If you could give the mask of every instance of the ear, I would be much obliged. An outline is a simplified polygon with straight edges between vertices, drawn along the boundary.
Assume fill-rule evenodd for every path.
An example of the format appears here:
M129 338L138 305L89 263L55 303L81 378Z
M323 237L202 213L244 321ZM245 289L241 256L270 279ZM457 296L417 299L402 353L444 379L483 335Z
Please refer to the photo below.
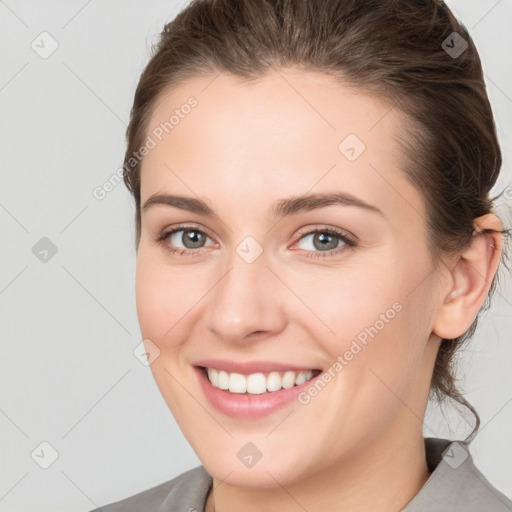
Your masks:
M502 223L495 214L487 214L474 220L474 232L470 241L464 250L460 254L449 272L443 292L442 302L438 309L434 322L433 333L443 339L452 339L462 335L468 330L476 317L486 298L500 262L503 245Z

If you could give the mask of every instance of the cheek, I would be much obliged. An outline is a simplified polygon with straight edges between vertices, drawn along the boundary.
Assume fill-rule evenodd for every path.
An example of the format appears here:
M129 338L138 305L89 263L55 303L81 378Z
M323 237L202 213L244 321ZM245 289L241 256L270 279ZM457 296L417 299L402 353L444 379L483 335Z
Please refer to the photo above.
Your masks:
M186 299L183 295L183 290L178 280L179 273L167 269L151 255L149 251L139 248L136 273L136 304L138 318L143 338L149 338L156 344L160 346L164 340L172 336L172 326L178 323L179 316L177 311L178 307Z
M174 267L164 263L160 255L151 250L141 248L138 255L136 273L136 301L137 313L142 336L150 339L159 347L163 354L169 354L190 336L196 322L198 314L205 303L205 296L214 283L211 278L211 270L192 265L178 265Z
M399 395L405 394L419 367L430 330L429 295L428 284L416 287L421 273L417 268L426 269L429 262L403 261L399 264L396 257L368 263L365 269L346 268L339 272L331 272L329 276L318 276L314 284L296 280L297 295L306 297L306 302L311 305L316 318L307 313L303 321L304 328L309 329L314 339L321 343L333 362L338 361L337 366L331 367L334 374L344 375L341 380L366 392L373 402L375 394L389 395L390 391L379 381L379 377Z
M165 286L158 278L157 266L151 265L151 261L142 248L140 248L137 259L136 276L136 305L138 318L143 338L148 338L153 339L158 331L158 327L162 320L162 314L166 307L166 298L164 293Z
M324 340L333 356L338 355L352 339L358 338L364 342L366 330L376 325L378 331L389 330L388 326L398 315L397 309L400 309L401 289L400 279L373 262L367 265L347 266L338 270L329 268L327 272L305 279L303 275L290 276L289 281L294 283L294 291L310 308L311 314L304 309L303 317L314 331L315 339Z

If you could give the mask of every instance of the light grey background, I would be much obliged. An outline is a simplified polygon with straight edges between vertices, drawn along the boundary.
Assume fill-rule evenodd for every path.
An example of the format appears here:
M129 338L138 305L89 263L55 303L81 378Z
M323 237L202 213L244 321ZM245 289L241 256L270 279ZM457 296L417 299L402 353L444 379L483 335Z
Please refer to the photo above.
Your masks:
M0 0L1 63L0 68L0 136L2 169L0 193L1 248L0 273L2 395L0 401L1 454L0 511L85 511L159 484L200 463L177 426L147 369L131 353L141 341L136 315L134 291L135 256L132 200L122 183L100 200L94 198L92 191L110 178L123 163L124 133L136 83L161 28L186 2L158 0L60 1ZM512 304L510 281L505 272L491 311L484 316L476 337L462 358L462 386L482 417L482 429L471 448L476 463L495 487L512 497L512 371ZM512 0L454 0L447 2L469 29L480 51L504 155L503 176L497 191L509 186L502 212L511 200L512 108L511 39ZM452 431L437 410L429 408L424 435L463 439L468 432L466 424L450 413ZM31 250L42 237L50 238L58 253L42 263ZM50 51L52 42L42 31L47 31L60 46L45 60L30 47L34 40L39 52ZM36 463L50 462L51 449L41 443L48 442L59 456L47 470Z

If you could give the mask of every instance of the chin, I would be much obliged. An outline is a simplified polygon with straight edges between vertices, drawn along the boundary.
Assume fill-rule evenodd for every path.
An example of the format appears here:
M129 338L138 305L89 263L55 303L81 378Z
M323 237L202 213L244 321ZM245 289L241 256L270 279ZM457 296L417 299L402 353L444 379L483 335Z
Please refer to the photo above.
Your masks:
M228 447L224 450L214 453L206 448L204 452L196 451L207 472L214 478L225 484L236 487L260 489L271 489L292 483L305 477L303 461L304 457L299 455L296 451L293 460L286 460L280 457L280 453L291 453L284 448L277 450L272 450L271 455L262 454L260 459L249 465L250 461L244 462L244 453L249 453L252 449L240 450L239 444L243 447L248 445L249 441L246 443L238 437L230 442L237 447L232 449ZM238 455L241 450L242 454Z

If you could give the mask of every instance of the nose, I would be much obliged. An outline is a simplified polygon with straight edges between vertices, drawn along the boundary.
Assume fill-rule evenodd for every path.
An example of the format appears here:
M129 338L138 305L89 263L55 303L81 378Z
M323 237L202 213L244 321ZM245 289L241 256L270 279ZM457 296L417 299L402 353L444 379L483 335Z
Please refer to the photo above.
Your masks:
M286 322L286 313L283 301L285 298L284 287L273 271L268 268L264 252L255 261L248 263L235 252L226 271L214 287L209 296L208 305L204 315L208 329L226 343L230 343L239 345L274 336L284 329Z

